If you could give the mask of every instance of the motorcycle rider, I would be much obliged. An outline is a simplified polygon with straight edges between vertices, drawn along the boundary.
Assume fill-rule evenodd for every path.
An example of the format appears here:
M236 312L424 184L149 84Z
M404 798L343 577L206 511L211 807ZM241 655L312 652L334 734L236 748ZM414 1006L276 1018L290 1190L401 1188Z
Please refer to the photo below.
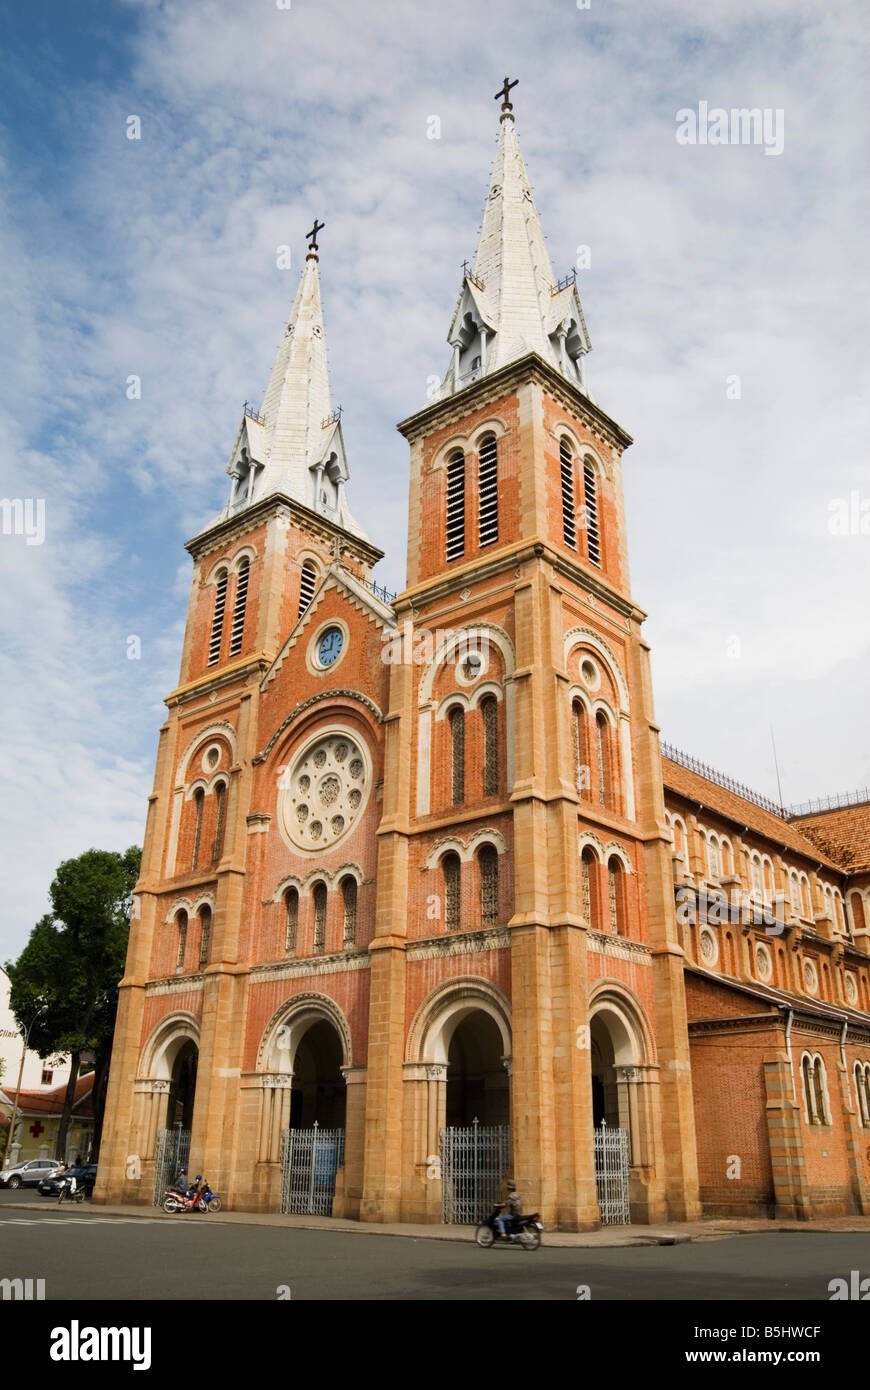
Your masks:
M178 1193L183 1196L187 1196L188 1186L188 1180L186 1171L183 1167L179 1172L171 1190Z
M522 1211L522 1200L516 1188L515 1180L508 1179L506 1183L506 1200L497 1204L499 1212L495 1219L498 1237L506 1238L514 1217L521 1215Z

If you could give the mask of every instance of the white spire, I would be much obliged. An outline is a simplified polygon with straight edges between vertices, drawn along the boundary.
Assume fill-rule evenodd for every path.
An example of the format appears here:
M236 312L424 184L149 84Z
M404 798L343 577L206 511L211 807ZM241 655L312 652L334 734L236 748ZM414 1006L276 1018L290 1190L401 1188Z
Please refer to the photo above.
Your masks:
M462 388L477 377L491 372L534 350L582 390L586 392L583 357L591 347L573 274L558 290L518 143L511 103L506 90L496 95L503 97L500 134L473 272L465 274L447 340L455 351L442 389L445 394Z
M227 469L234 482L225 515L234 515L248 505L280 492L361 537L365 535L349 512L344 489L349 473L339 413L332 409L319 281L316 222L297 294L259 413L246 408Z

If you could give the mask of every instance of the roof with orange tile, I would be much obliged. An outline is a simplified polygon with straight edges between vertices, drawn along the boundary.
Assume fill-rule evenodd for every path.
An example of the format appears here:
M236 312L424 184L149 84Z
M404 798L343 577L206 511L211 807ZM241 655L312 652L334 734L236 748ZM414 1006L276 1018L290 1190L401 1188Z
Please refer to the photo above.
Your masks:
M845 866L841 857L825 849L814 839L802 833L795 824L774 814L748 799L672 759L663 755L662 763L665 788L692 801L699 802L710 810L767 839L794 851L812 861L842 873Z
M856 805L846 806L799 817L791 823L829 856L839 861L852 873L870 869L870 801Z
M18 1102L18 1111L26 1115L35 1114L58 1115L62 1113L66 1091L66 1084L49 1091L33 1091L21 1090ZM93 1115L92 1094L94 1075L93 1071L77 1079L73 1107L76 1115ZM10 1104L14 1101L15 1088L11 1087L3 1092Z

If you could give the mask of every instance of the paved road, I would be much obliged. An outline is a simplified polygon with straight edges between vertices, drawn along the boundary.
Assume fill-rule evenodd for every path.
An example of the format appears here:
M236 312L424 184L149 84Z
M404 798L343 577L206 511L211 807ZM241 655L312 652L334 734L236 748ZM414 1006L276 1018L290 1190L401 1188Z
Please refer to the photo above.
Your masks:
M292 1300L576 1300L578 1284L589 1285L592 1300L829 1300L828 1282L856 1268L870 1276L870 1243L865 1235L830 1233L738 1235L732 1238L671 1246L590 1250L546 1248L530 1254L515 1247L483 1251L473 1245L422 1239L221 1224L220 1216L181 1216L172 1220L102 1216L88 1205L68 1209L47 1201L45 1211L16 1210L17 1202L0 1202L0 1278L44 1278L47 1300L178 1299L275 1300L279 1286L289 1286Z

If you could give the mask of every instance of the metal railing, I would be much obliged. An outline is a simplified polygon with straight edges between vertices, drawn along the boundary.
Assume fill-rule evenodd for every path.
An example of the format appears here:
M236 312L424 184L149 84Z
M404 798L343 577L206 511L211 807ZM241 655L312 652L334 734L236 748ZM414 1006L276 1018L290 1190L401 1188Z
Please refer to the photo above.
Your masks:
M827 797L819 798L795 805L788 809L788 814L790 818L798 817L819 812L835 810L854 805L859 805L870 802L870 788L865 787L852 792L833 794Z
M554 295L571 284L576 282L577 273L575 268L559 280L551 289L551 295Z
M339 421L342 416L342 406L340 405L322 420L322 428L326 428L330 425Z
M663 756L674 762L754 804L781 819L788 819L789 811L751 788L667 743L662 743L661 750Z
M265 424L265 416L259 412L247 401L245 401L243 409L246 417L251 419L260 424Z

